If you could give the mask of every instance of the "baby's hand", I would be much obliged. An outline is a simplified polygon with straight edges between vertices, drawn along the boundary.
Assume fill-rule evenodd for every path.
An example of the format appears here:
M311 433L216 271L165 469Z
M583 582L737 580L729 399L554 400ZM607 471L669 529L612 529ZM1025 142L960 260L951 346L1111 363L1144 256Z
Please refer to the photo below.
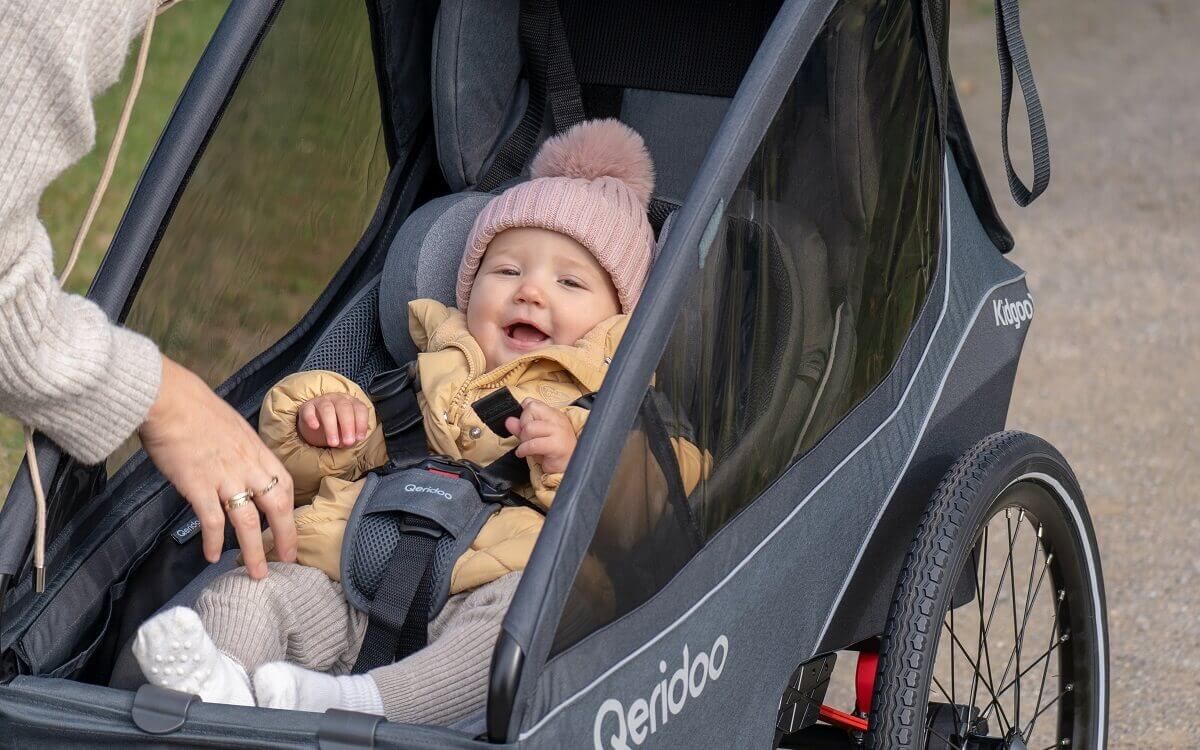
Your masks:
M520 418L508 417L505 426L521 442L516 450L517 457L533 457L547 474L564 472L576 446L577 440L572 424L564 412L533 398L527 398L522 403L523 412Z
M347 394L335 393L317 397L306 402L300 408L297 419L297 428L302 440L315 447L350 447L364 440L367 435L369 420L368 407L359 400Z

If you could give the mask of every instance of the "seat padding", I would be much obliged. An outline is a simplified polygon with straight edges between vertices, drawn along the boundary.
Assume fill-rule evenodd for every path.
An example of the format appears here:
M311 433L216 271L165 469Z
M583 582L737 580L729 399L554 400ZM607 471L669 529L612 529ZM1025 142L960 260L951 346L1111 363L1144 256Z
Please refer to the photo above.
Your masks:
M434 130L440 167L452 191L462 191L477 183L492 152L519 120L525 109L525 85L521 78L521 59L519 37L520 0L443 0L439 7L433 43L432 77Z
M380 280L379 293L380 324L385 346L395 362L401 364L413 360L417 353L408 330L408 301L430 297L451 306L455 304L455 289L458 269L470 231L477 216L493 196L486 193L458 193L434 199L413 212L393 238Z

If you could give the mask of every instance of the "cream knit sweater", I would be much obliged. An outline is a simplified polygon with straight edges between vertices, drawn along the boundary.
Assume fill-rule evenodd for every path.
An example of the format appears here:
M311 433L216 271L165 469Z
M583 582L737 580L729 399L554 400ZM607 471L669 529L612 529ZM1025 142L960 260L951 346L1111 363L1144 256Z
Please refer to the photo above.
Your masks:
M90 100L118 79L130 40L141 30L158 0L0 0L0 411L32 425L81 461L100 462L141 424L157 394L161 377L161 358L151 340L112 324L94 303L58 290L49 238L37 215L39 199L49 182L93 148L96 128Z

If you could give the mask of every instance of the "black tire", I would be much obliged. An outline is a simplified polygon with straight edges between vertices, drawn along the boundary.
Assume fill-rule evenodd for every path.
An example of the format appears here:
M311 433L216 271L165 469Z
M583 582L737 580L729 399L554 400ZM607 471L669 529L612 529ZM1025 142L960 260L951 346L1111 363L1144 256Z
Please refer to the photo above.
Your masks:
M866 743L868 747L902 750L935 748L1018 747L1011 734L1030 726L1029 747L1042 748L1066 740L1071 748L1103 749L1106 744L1108 700L1108 645L1103 586L1095 537L1078 483L1065 460L1049 443L1027 433L1005 432L987 437L962 456L940 482L921 520L902 569L884 632ZM993 667L991 660L993 622L999 601L1011 598L1014 643L1001 679L995 679L1003 653ZM1014 541L1014 518L1019 542L1025 520L1033 530L1026 601L1018 611L1016 589L1025 585L1024 571L1014 564L1014 549L1025 549ZM1027 642L1032 611L1046 612L1045 599L1038 601L1045 579L1052 581L1049 609L1054 622L1038 626L1050 636L1036 645ZM989 614L989 561L995 559L987 540L998 527L1001 555L1007 527L1007 560L1003 563ZM978 611L976 655L955 633L952 600L961 622ZM1035 647L1042 658L1030 669L1021 659ZM956 684L957 666L963 661L970 679ZM1032 698L1041 670L1036 709L1021 710ZM1047 689L1050 666L1056 662L1057 684ZM1033 684L1022 697L1021 681L1032 671ZM982 683L996 698L974 697ZM946 688L946 652L949 648L951 687ZM1036 590L1033 585L1040 554L1042 562ZM1016 697L1008 715L1002 715L1006 703ZM1005 577L1013 591L1010 598L1005 590ZM943 679L934 679L935 664Z

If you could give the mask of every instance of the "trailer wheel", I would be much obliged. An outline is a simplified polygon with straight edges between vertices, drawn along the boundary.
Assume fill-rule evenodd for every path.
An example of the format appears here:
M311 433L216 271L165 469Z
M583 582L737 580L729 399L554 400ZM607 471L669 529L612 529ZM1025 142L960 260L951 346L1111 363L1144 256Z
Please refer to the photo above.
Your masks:
M967 750L1068 747L1101 749L1106 746L1108 649L1103 584L1093 529L1077 482L1068 464L1050 444L1027 433L1005 432L987 437L962 456L940 483L920 523L901 572L882 641L866 741L867 747L892 749Z

